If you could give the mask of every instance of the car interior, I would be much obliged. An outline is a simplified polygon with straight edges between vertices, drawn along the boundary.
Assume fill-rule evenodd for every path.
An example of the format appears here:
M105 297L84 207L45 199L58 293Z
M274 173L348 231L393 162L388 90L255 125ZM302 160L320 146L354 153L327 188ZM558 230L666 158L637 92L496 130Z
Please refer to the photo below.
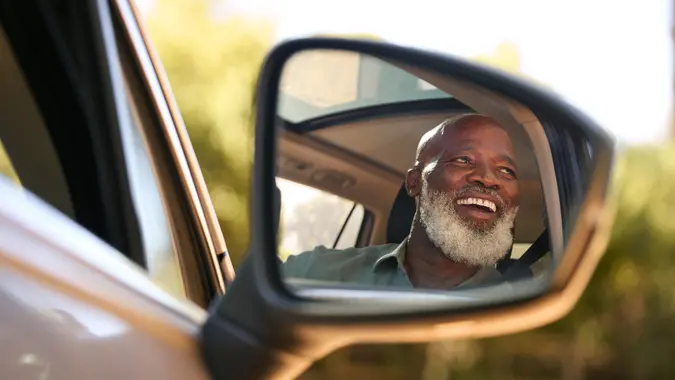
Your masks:
M379 106L370 114L361 109L361 115L351 116L348 112L335 119L335 124L312 128L312 119L300 126L284 122L279 143L278 177L319 189L363 205L370 218L365 217L357 245L362 246L402 242L408 234L415 211L415 201L406 194L403 182L406 171L413 165L418 142L424 133L452 116L471 111L467 106L455 106L456 111L432 110L415 111L415 102L422 109L429 108L428 101L414 101L408 106L409 111L402 114L394 104L389 114ZM514 246L519 248L512 253L512 258L518 258L544 232L544 201L536 162L529 147L529 141L514 139L519 171L521 206L517 220Z
M4 29L0 27L0 87L0 140L12 166L22 186L34 193L71 218L75 219L75 211L68 188L66 176L58 158L57 153L50 134L36 102L5 33ZM22 128L16 128L19 124Z
M367 210L355 246L363 246L402 242L408 234L415 211L415 201L406 194L404 186L405 174L414 162L417 145L422 135L445 120L456 115L477 111L446 92L437 90L437 96L415 97L389 103L358 105L334 107L335 112L305 112L312 117L304 119L289 116L282 110L278 114L277 177L317 189L360 204ZM514 133L507 128L514 144L519 175L520 195L520 210L516 220L514 245L501 264L505 267L522 256L536 242L548 245L547 218L541 178L530 136L522 130ZM551 256L538 253L533 260L538 262L529 269L538 273L545 268L544 262ZM283 92L281 96L291 99L296 109L300 102L303 110L312 107L301 100ZM472 104L494 100L473 96Z
M88 131L84 111L74 99L79 99L73 94L75 90L66 75L66 69L55 60L39 60L39 54L57 56L46 47L44 52L36 53L23 39L24 35L17 35L17 29L0 29L0 142L22 188L34 194L91 232L128 255L135 262L143 265L143 260L113 237L114 233L103 219L105 204L104 190L96 181L98 180L92 133ZM52 61L51 70L43 70L40 66ZM36 34L34 38L47 38L46 34ZM54 46L45 44L49 49Z

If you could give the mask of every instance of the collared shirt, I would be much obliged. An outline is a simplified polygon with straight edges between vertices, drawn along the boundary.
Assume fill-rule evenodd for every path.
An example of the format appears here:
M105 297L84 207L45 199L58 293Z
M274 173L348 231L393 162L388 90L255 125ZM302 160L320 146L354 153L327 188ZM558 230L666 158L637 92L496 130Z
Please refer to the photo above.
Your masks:
M290 256L282 266L282 270L285 277L290 277L337 282L409 288L413 287L405 271L404 263L407 244L407 240L400 244L390 244L360 248L352 248L341 250L327 248L323 246L318 246L313 250ZM493 284L503 281L501 273L494 267L484 267L471 277L454 288L462 288L472 286L479 286L486 283Z

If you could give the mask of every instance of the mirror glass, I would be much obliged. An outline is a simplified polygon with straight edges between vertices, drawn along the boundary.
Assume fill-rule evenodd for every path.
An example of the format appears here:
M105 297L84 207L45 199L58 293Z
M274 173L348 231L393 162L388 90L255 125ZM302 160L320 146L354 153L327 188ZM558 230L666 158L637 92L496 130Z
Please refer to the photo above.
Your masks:
M583 189L579 184L560 184L544 128L530 108L472 84L407 64L350 51L328 50L301 50L285 62L278 87L277 118L277 184L279 196L278 253L282 276L291 289L309 294L318 289L385 290L414 290L430 295L456 295L460 300L502 296L544 287L560 258L569 229L564 220L574 220L573 210L560 195L565 190L569 199L578 199ZM590 145L581 138L571 137L577 168L566 168L584 176L590 165Z

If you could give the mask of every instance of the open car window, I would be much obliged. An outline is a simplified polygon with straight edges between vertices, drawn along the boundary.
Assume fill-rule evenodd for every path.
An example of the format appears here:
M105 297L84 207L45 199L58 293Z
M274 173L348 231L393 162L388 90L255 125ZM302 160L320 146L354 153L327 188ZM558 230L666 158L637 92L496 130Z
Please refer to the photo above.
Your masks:
M362 205L318 189L280 178L276 179L281 194L281 209L279 239L279 253L283 261L290 255L294 255L313 249L318 246L341 249L355 247L364 218L365 210Z
M340 112L354 110L365 107L428 99L444 99L452 97L432 85L391 64L368 55L321 50L296 55L285 66L280 86L279 115L287 122L298 123Z
M4 23L0 29L0 123L0 175L8 178L64 214L144 269L152 280L166 291L179 298L187 298L186 285L169 225L169 217L161 196L160 186L143 129L149 123L145 104L133 97L140 82L127 73L118 82L127 92L117 100L124 110L117 122L107 126L95 120L105 119L98 96L106 91L95 81L75 80L66 75L67 71L58 54L49 54L49 60L40 58L41 50L32 49L21 28L7 28ZM75 54L80 45L73 44L63 47L62 54ZM96 61L90 54L83 54L81 65ZM119 140L121 159L111 153L116 147ZM130 58L124 49L120 49L128 67ZM84 91L90 96L76 97L77 90ZM43 44L47 52L54 47L48 44ZM85 107L92 107L92 113L84 112ZM119 134L120 140L108 138ZM107 62L113 66L117 63L111 59ZM29 28L39 29L36 23Z

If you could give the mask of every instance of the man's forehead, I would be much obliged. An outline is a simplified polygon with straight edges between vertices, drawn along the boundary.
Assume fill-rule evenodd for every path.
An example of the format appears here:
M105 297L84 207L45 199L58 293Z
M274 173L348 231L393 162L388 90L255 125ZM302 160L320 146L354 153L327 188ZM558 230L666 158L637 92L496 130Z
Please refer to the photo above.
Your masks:
M480 139L480 134L490 130L499 129L504 133L506 143L508 144L509 150L512 150L510 137L504 128L493 119L485 115L473 114L468 114L447 120L426 133L422 138L418 146L417 155L435 155L446 148L454 145L461 144L465 140L473 138Z
M509 135L502 126L491 119L479 120L474 119L451 126L449 125L442 128L439 132L439 141L445 146L453 146L466 144L469 141L482 142L492 134L496 133L500 136L494 140L505 143L510 148L511 142Z

